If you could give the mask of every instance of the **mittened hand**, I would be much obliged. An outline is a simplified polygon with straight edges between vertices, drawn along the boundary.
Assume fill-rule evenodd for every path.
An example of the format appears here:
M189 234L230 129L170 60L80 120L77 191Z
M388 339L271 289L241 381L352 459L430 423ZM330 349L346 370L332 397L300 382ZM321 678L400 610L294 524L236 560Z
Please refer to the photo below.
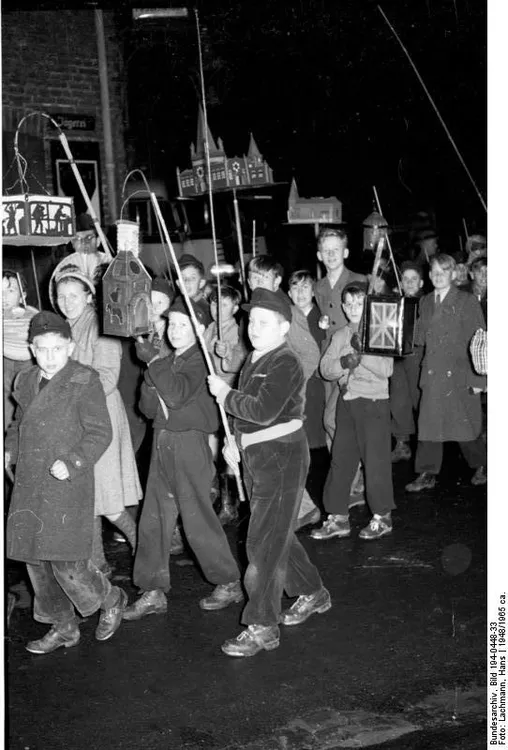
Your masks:
M146 363L149 363L158 355L158 351L156 347L146 339L141 338L143 337L138 337L136 341L135 347L137 358Z
M360 355L356 353L350 353L345 355L340 358L340 363L342 368L352 370L356 368L360 364L361 359Z

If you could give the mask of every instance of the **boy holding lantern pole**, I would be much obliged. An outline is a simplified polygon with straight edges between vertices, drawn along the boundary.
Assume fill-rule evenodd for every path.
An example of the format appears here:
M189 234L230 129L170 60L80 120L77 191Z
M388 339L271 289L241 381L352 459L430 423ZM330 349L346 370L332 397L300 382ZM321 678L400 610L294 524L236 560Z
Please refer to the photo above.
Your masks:
M305 378L300 360L285 342L293 318L290 300L282 293L259 287L253 290L250 304L241 306L250 311L248 331L254 351L250 353L241 372L238 389L233 389L217 375L209 375L208 384L211 392L228 413L235 417L234 427L235 437L226 441L224 456L231 468L238 467L241 451L246 485L249 493L250 515L246 549L249 564L244 579L248 600L242 615L242 622L248 627L235 638L226 641L221 648L225 654L237 657L250 657L262 650L273 650L279 646L279 623L289 626L302 623L314 613L322 613L331 608L330 595L295 534L295 527L309 464L309 450L303 426ZM284 589L290 597L298 597L289 610L281 614L281 599Z
M165 613L167 609L166 593L170 590L169 562L171 542L179 512L187 539L207 579L216 585L212 594L200 601L201 608L207 610L221 609L232 603L244 601L239 570L211 501L210 492L215 471L208 436L218 430L218 414L212 399L207 392L205 378L207 371L204 357L197 342L198 335L202 338L205 328L204 312L192 301L176 300L166 314L168 318L168 338L174 350L162 359L154 358L148 364L141 390L140 409L150 418L154 418L154 439L146 493L138 530L138 544L134 566L134 582L142 591L141 597L124 611L124 620L135 620L147 615ZM190 316L190 305L197 323L196 330Z

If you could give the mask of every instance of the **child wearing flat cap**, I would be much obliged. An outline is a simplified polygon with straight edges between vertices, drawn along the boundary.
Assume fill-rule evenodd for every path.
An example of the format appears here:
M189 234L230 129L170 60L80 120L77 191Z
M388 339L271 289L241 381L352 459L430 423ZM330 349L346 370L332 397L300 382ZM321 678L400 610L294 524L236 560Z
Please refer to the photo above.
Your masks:
M255 350L249 354L240 374L238 389L232 389L217 375L208 376L209 389L226 411L234 417L234 440L224 448L224 458L233 467L238 463L241 453L244 477L250 503L250 517L246 548L248 565L244 580L248 601L242 613L242 623L248 627L235 638L226 641L222 646L223 652L230 656L250 657L262 650L273 650L279 646L279 623L289 626L304 622L311 614L325 612L331 607L329 592L324 588L320 576L294 533L303 488L309 467L309 448L303 426L304 404L304 372L298 358L290 349L286 340L292 317L291 304L285 295L258 287L253 291L250 303L242 307L249 311L248 335ZM281 614L281 599L284 589L289 597L299 597L288 610Z
M140 410L153 421L154 434L148 479L138 532L138 540L133 577L142 594L124 613L124 619L135 620L150 614L164 614L167 610L167 594L170 589L170 557L172 537L180 513L185 534L206 578L215 585L214 592L200 601L200 608L207 610L219 609L243 600L239 570L220 522L213 507L210 492L215 471L208 436L218 430L218 410L206 387L206 364L198 343L195 329L184 299L178 298L167 311L168 321L167 335L173 350L164 358L155 357L148 363L141 389ZM191 301L201 335L210 320L199 306Z
M81 637L75 607L83 618L101 609L101 615L94 636L101 641L109 639L120 625L127 597L123 590L111 584L91 561L94 520L94 466L112 440L112 429L103 388L96 371L71 359L74 344L69 323L55 313L43 312L35 315L30 324L28 340L37 365L18 373L13 394L17 404L14 420L7 431L5 442L5 466L16 465L15 479L6 532L6 553L9 558L25 562L34 590L34 618L39 622L50 624L51 628L44 637L29 642L26 647L31 653L40 654L77 645Z

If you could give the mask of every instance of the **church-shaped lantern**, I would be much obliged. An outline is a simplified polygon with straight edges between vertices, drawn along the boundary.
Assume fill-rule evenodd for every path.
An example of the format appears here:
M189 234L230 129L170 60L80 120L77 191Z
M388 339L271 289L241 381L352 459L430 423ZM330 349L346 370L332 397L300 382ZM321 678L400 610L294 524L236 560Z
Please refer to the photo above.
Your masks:
M220 138L215 142L210 130L206 132L203 111L200 107L198 118L198 127L196 145L191 144L191 168L181 171L177 168L177 178L180 197L192 197L208 194L208 170L205 145L208 141L210 171L213 191L261 187L274 184L273 174L272 170L262 156L251 133L248 153L242 156L228 157L225 152L224 146Z
M4 244L18 246L54 246L68 243L76 233L76 225L73 198L60 196L25 194L2 196L2 239Z
M375 205L374 205L372 213L363 221L363 249L366 250L375 251L380 238L387 235L388 229L388 223L384 217L377 211Z
M120 219L117 223L117 241L118 253L108 267L102 279L103 301L103 334L121 337L133 337L151 332L150 314L151 308L151 278L139 257L139 225L135 222Z

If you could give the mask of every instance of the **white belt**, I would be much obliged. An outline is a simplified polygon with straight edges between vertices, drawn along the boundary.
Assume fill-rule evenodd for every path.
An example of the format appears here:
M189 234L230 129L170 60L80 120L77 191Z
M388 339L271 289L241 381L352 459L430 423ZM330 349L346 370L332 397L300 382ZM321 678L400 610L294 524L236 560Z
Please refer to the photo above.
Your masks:
M240 444L243 449L251 445L279 438L291 434L301 428L303 424L303 420L299 419L293 419L285 423L273 425L267 428L256 431L252 433L245 433L240 436Z

